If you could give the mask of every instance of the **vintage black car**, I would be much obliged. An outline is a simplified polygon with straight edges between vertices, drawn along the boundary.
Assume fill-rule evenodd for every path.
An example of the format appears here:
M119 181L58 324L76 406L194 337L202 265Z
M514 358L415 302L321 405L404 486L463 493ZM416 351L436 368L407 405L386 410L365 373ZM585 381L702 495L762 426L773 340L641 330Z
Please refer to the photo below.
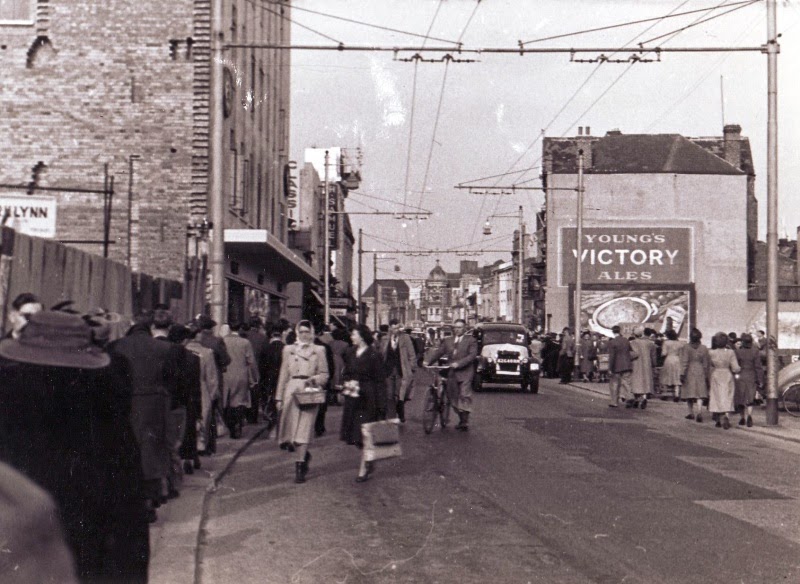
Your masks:
M540 362L538 357L531 357L529 348L530 342L529 336L524 326L512 323L481 323L472 331L478 341L479 351L478 364L475 379L474 391L479 391L491 385L517 385L525 392L538 393Z

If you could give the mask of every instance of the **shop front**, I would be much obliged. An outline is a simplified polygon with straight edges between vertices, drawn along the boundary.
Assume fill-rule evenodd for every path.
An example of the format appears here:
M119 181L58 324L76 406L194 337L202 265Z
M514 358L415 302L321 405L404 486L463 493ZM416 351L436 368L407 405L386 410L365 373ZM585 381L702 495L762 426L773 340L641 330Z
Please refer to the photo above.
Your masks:
M264 322L275 323L283 317L293 322L300 318L304 302L304 291L319 283L314 270L297 254L266 230L250 229L225 229L225 237L228 322L245 322L253 317L258 317Z

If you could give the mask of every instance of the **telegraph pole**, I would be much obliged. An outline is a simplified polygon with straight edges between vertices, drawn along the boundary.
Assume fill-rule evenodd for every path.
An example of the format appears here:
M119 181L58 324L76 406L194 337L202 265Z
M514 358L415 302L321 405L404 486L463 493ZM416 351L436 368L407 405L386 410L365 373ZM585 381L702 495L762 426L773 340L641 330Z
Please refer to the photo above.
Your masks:
M329 162L329 151L326 149L324 163L324 225L324 256L323 260L324 272L324 323L327 327L330 321L330 205L329 182L329 174L328 170Z
M580 362L580 344L581 340L580 333L581 324L580 319L581 314L582 292L582 257L583 245L582 241L583 221L584 175L584 155L582 149L578 151L578 174L577 197L576 230L576 272L574 306L574 316L575 362L577 366Z
M364 318L362 300L362 287L363 283L362 276L363 246L363 229L359 228L358 247L358 289L357 293L358 305L358 324L364 324Z
M373 253L373 296L374 300L373 305L373 332L378 330L378 317L379 295L377 276L377 253Z
M777 357L776 353L778 337L778 247L777 243L778 215L778 178L777 107L777 58L780 48L778 43L777 28L776 0L767 0L767 43L764 49L767 55L768 91L767 165L767 282L766 321L768 342L767 355L767 384L766 421L768 425L778 425Z
M210 217L212 225L211 256L211 282L210 305L211 317L221 326L225 320L225 276L224 233L225 213L222 183L223 101L223 63L222 52L223 36L222 27L223 13L222 0L211 0L211 38L210 73L209 118L209 157L208 198L210 206Z
M524 261L525 257L524 250L525 226L524 223L523 206L519 205L519 251L518 256L519 262L518 285L518 322L524 325L523 308L523 291Z

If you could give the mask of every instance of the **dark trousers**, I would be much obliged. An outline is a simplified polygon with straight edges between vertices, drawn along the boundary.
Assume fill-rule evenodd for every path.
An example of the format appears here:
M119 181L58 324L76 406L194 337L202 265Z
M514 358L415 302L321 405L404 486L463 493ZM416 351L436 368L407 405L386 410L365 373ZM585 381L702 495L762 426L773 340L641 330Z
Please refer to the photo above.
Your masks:
M326 401L319 406L317 414L315 421L315 425L314 430L316 435L320 436L326 432L325 424L325 420L328 407L327 398Z
M567 383L571 381L574 367L574 358L564 354L559 355L558 370L560 377L562 383Z

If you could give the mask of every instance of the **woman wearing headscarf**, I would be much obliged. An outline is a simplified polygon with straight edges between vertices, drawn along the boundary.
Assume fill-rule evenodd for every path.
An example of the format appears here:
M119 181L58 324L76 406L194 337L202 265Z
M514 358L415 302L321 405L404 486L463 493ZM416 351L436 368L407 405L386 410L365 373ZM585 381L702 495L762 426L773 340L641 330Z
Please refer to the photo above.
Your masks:
M351 334L352 347L348 353L343 376L347 390L345 411L342 422L341 438L349 444L354 444L363 447L363 437L360 425L384 419L386 415L387 397L383 360L378 350L374 348L374 339L368 327L364 325L356 325ZM362 461L357 481L362 482L367 480L372 470L372 463Z
M690 343L684 347L686 362L686 367L683 384L681 390L681 398L687 402L689 412L685 419L702 422L702 411L703 401L708 398L708 391L710 368L710 360L708 348L701 344L702 334L698 329L694 328L690 331Z
M309 320L300 320L295 329L297 339L295 343L283 347L281 367L276 392L276 406L281 412L279 443L283 444L288 443L296 450L295 483L303 483L308 472L311 455L308 448L314 429L318 406L300 406L293 397L295 393L309 387L323 387L329 378L329 372L324 347L314 344L314 329Z
M757 391L763 386L764 376L759 349L754 344L752 335L745 333L740 336L740 347L733 350L741 370L735 381L735 390L734 403L741 416L739 425L753 426L752 416L753 404L755 400Z
M733 349L729 348L729 337L723 332L717 332L712 339L712 348L709 354L711 366L709 397L709 410L712 414L717 414L716 427L730 428L728 413L734 411L734 394L735 390L734 375L740 371L740 367Z

